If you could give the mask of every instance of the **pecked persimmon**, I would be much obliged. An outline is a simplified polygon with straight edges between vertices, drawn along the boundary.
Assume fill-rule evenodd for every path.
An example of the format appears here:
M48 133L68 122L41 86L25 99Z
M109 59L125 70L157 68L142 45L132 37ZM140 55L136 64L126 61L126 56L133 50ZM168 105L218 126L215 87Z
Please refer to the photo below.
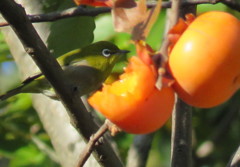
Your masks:
M132 57L129 64L125 70L125 72L120 76L120 80L116 81L110 85L104 85L102 91L98 91L91 97L88 100L91 105L100 112L107 118L116 125L123 130L130 133L140 134L149 133L156 130L162 126L168 120L171 115L173 109L174 103L174 93L171 87L167 86L163 87L160 91L155 87L156 77L156 73L154 72L152 67L146 64L138 57Z
M228 100L240 87L240 24L239 20L230 14L223 12L212 11L203 14L196 18L187 28L177 41L170 54L169 61L169 67L172 74L176 81L172 86L182 100L193 106L205 108L216 106Z

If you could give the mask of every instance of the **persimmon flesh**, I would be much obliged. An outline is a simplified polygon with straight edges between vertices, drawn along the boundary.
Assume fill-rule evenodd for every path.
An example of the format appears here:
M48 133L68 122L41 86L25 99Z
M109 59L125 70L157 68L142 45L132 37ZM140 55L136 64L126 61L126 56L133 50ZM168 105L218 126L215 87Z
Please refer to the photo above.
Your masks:
M174 93L171 87L165 87L160 91L155 88L156 77L154 73L152 72L152 68L141 61L140 57L131 57L129 66L125 69L125 73L121 75L119 80L110 85L104 85L102 91L96 92L93 96L89 98L89 102L93 107L99 111L107 118L123 130L130 133L139 134L149 133L156 130L162 126L168 119L171 115L174 103Z
M172 74L176 81L173 86L180 98L190 105L198 107L205 108L216 106L228 100L240 86L240 21L229 13L212 11L201 15L192 22L181 36L171 51L169 59L169 66Z

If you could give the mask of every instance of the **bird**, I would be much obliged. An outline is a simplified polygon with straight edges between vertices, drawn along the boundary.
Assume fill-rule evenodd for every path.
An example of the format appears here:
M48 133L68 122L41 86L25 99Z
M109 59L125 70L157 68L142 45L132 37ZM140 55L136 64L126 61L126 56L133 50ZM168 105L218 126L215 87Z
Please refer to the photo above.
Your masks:
M121 50L114 44L110 42L106 41L99 41L79 49L76 49L65 54L57 58L58 63L62 66L64 77L69 80L72 85L74 85L74 89L77 89L80 97L81 96L88 94L97 90L102 86L102 84L111 73L112 70L117 61L123 56L125 56L129 51L125 50ZM2 101L21 93L41 93L53 99L59 100L51 85L42 73L37 74L29 77L23 81L21 85L11 90L0 96L0 101Z

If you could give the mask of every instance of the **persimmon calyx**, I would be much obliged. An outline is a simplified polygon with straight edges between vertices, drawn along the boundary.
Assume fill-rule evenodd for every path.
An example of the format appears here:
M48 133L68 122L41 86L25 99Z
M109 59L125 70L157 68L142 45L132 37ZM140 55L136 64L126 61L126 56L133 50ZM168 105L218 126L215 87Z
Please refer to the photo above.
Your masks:
M150 67L156 79L156 83L155 85L158 90L161 90L163 86L164 87L168 87L172 84L174 80L173 79L168 71L167 66L167 62L161 53L153 50L150 45L148 45L145 41L141 40L137 40L139 41L135 41L137 52L138 57L148 66ZM163 80L164 77L169 78Z
M152 58L155 53L155 51L151 48L152 47L145 42L146 41L141 40L137 40L136 42L135 40L136 49L138 57L147 65L151 65L150 66L154 64Z
M196 17L191 13L185 15L185 19L180 18L175 26L174 26L169 30L168 35L169 45L168 50L169 55L171 51L174 46L177 42L180 37L188 27L194 20Z
M190 13L185 15L185 20L184 20L181 18L179 19L177 24L170 29L168 33L168 38L169 42L168 47L168 56L170 53L174 46L177 42L180 37L188 27L193 21L195 18L195 16L194 15ZM158 75L157 80L155 86L160 90L161 90L163 86L171 86L174 82L174 78L169 71L167 67L168 67L167 63L168 63L167 57L164 57L160 52L157 59L161 59L161 62L158 62L158 67L157 65L158 71ZM163 77L167 78L166 79L165 82L162 81Z

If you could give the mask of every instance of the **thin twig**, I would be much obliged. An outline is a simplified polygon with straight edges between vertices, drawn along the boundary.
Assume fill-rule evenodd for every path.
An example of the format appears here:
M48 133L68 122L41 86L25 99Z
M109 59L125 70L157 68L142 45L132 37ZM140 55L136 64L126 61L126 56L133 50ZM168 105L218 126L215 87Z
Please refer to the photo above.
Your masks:
M76 7L75 7L63 10L63 11L47 13L48 14L42 14L28 15L28 19L33 23L48 22L50 22L66 18L69 18L79 16L96 16L100 14L107 13L109 13L111 10L111 8L104 7L100 8L87 8L80 6ZM8 26L9 24L6 22L2 22L1 24L0 22L0 27Z
M98 140L107 132L109 125L108 126L109 122L107 119L104 123L99 129L96 133L91 136L89 141L88 142L86 146L82 152L80 156L79 163L78 162L78 167L82 167L85 163L91 154L94 149L95 145L96 147L97 145L102 143L103 142Z
M239 167L240 165L240 145L234 154L233 153L231 160L229 162L226 167Z
M69 18L79 16L96 16L100 14L107 13L111 12L111 8L106 7L96 8L87 8L80 6L71 8L58 12L53 12L45 14L28 15L29 20L33 23L48 22L50 22L66 18ZM226 5L235 10L240 11L240 3L235 0L188 0L186 1L185 1L180 5L185 6L193 5L206 4L213 4L222 3ZM169 1L167 2L162 2L162 8L171 8L172 4L173 3ZM151 8L155 6L157 4L155 3L149 3L147 8ZM1 24L0 22L0 27L8 26L9 24L6 22L2 22Z
M170 18L169 18L170 20L168 24L169 24L169 29L171 29L177 22L179 18L180 10L180 6L182 5L181 1L182 3L182 0L172 0L171 11ZM167 37L165 37L161 48L160 51L163 55L165 58L165 59L167 59L166 57L169 57L167 56L168 52L167 54L168 49L169 41Z

